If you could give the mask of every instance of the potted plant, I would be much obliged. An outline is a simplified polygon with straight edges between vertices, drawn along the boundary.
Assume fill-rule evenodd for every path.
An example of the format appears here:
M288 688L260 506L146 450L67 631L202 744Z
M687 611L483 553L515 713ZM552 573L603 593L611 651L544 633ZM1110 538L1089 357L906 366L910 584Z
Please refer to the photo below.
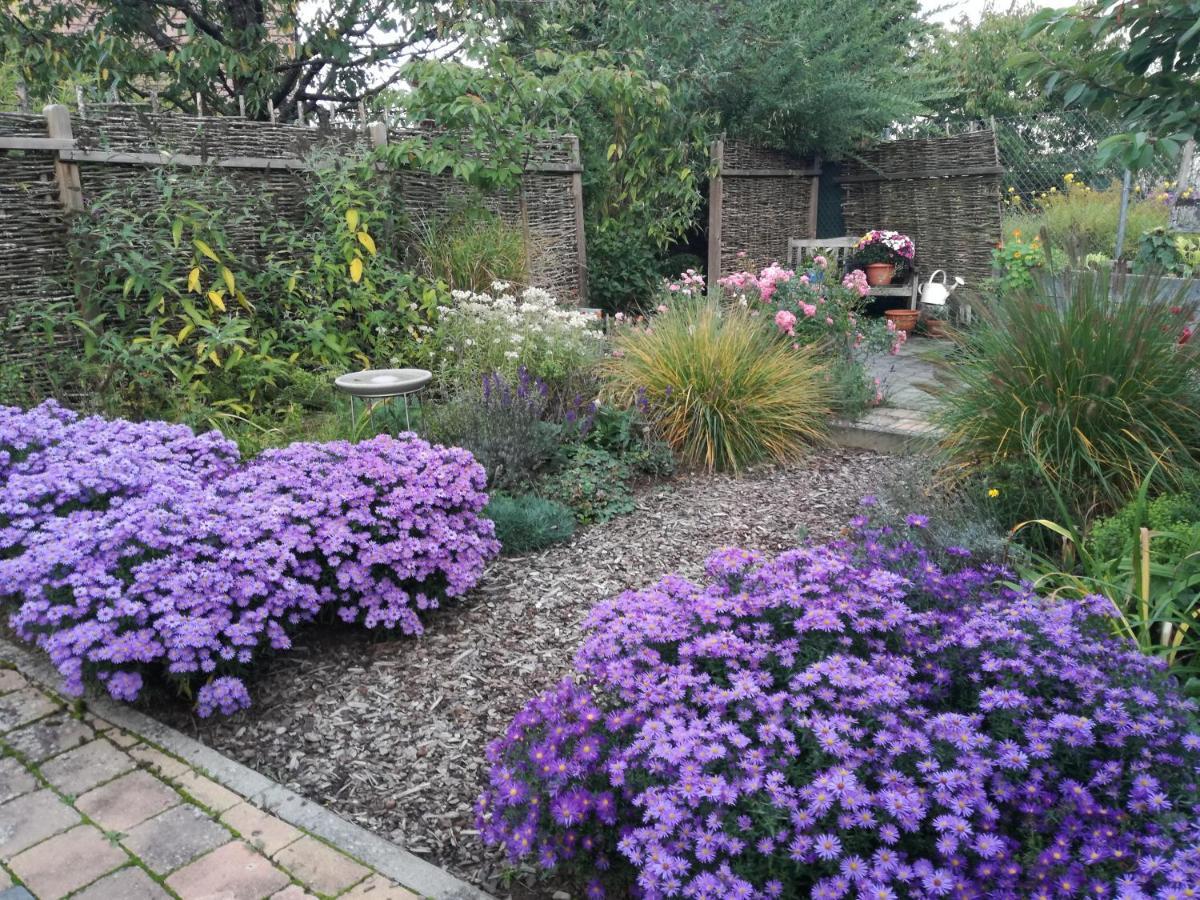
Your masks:
M853 257L853 265L865 269L869 285L878 286L889 284L895 276L897 267L910 265L915 253L915 246L910 238L896 231L882 230L868 231L855 245Z

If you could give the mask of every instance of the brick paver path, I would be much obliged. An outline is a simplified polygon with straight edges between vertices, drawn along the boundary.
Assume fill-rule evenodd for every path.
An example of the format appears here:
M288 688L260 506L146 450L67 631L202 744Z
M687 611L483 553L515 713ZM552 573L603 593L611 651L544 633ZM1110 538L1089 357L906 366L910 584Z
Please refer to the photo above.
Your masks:
M931 359L947 354L952 346L951 341L914 338L902 346L898 355L878 354L868 361L869 373L880 380L885 392L884 405L869 410L857 421L860 426L880 431L897 433L917 437L936 436L936 431L928 420L929 413L937 406L937 400L926 388L943 380Z
M416 900L417 895L397 885L343 853L255 806L181 761L93 716L77 716L60 698L31 684L18 671L0 668L0 900L77 898L81 900L252 900L332 897L377 900Z

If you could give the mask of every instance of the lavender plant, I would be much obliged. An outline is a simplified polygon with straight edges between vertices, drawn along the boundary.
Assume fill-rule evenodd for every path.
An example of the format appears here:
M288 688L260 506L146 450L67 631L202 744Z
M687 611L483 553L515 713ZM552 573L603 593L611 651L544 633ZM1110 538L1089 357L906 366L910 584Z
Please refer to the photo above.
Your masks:
M651 588L623 593L592 610L576 663L579 676L532 700L488 751L491 778L477 806L483 839L546 869L570 867L589 875L588 896L728 898L1183 897L1200 882L1200 735L1195 734L1195 706L1181 697L1160 663L1107 636L1104 601L1053 602L1012 584L1002 567L975 563L964 548L946 547L942 565L913 537L928 523L914 514L901 533L858 519L854 539L790 551L772 560L738 548L720 551L708 561L705 584L670 575Z
M40 646L63 675L67 692L80 693L88 680L100 683L118 700L137 699L147 676L161 674L196 699L199 714L231 713L250 704L242 672L265 649L286 650L296 627L327 614L366 626L421 633L420 611L469 591L499 546L482 511L487 502L484 471L464 449L433 447L411 434L357 443L295 444L238 464L236 447L215 433L197 436L181 426L74 418L54 405L29 411L0 410L0 458L8 467L0 498L0 598L16 606L9 621L17 635Z

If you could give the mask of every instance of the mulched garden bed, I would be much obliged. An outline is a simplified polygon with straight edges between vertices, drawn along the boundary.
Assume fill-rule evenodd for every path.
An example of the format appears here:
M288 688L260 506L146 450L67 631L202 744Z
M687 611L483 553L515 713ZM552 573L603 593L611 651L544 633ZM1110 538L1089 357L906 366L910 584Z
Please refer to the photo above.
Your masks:
M551 685L567 673L580 638L579 624L594 602L675 571L699 577L705 558L718 547L734 545L774 552L795 545L806 534L817 541L833 537L847 524L861 496L885 486L896 459L861 451L820 450L788 469L770 468L739 477L693 475L654 485L639 493L635 513L580 531L572 541L534 554L497 560L471 597L426 616L427 632L422 638L373 639L360 629L311 630L298 636L293 650L262 665L250 686L254 707L230 719L199 720L177 709L159 714L170 724L348 818L496 894L504 862L477 841L471 808L485 773L484 749L531 694Z

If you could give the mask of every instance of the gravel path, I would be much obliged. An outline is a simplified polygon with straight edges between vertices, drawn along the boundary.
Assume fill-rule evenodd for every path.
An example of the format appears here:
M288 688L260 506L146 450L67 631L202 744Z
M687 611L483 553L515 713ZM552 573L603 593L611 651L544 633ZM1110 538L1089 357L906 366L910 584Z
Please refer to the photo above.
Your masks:
M366 827L488 889L495 890L501 863L480 845L473 830L472 804L485 773L484 746L504 729L525 698L557 681L568 671L579 639L578 624L595 601L649 583L674 570L696 578L709 552L731 544L774 552L796 544L804 532L821 541L842 529L861 495L881 488L895 460L863 451L822 450L788 469L771 468L738 478L694 475L649 487L638 495L636 513L582 531L570 542L538 553L496 561L472 596L427 617L427 632L422 638L374 639L355 629L300 634L294 649L263 666L251 685L254 708L229 720L202 722L178 710L162 714L171 724Z

